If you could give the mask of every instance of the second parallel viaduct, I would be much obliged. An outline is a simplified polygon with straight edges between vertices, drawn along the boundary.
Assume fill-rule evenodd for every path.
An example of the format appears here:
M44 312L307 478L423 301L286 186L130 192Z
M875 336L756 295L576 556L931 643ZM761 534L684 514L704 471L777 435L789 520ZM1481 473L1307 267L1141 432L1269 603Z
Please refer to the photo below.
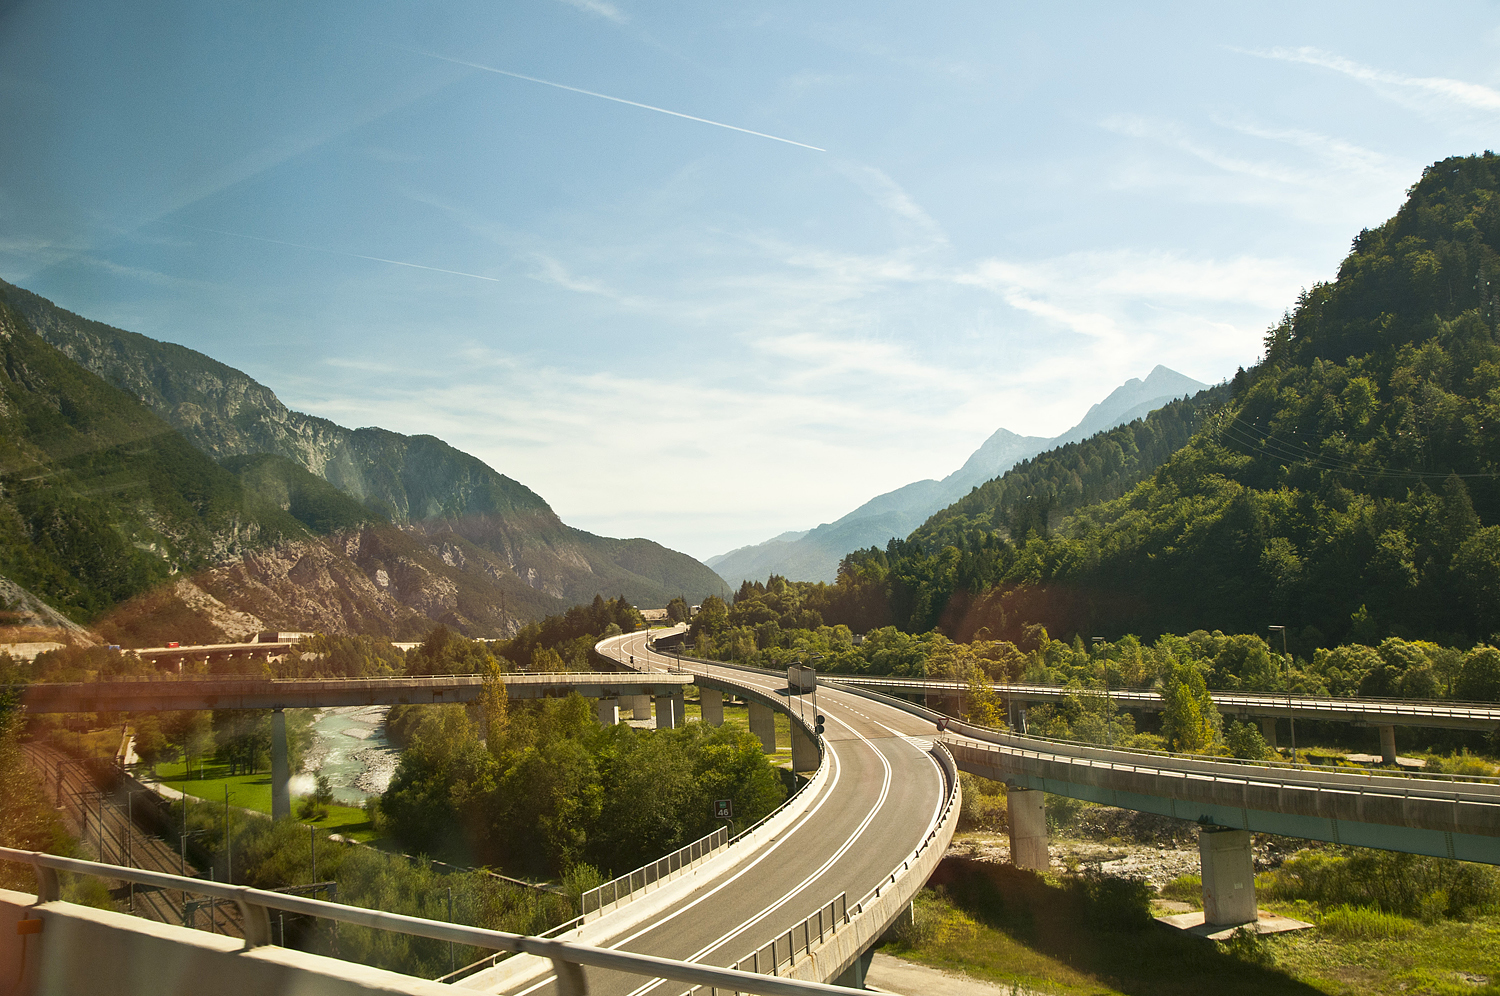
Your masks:
M1215 690L1210 693L1219 712L1242 719L1258 718L1268 744L1277 746L1276 719L1327 721L1378 728L1384 763L1396 764L1395 730L1397 726L1492 732L1500 729L1500 703L1442 700L1328 696ZM1138 688L1082 689L1053 685L1017 683L992 683L991 689L1003 698L1016 703L1055 703L1076 695L1108 696L1119 708L1161 712L1165 702L1155 690ZM949 699L962 693L967 686L955 681L884 676L831 674L826 677L850 686L877 689L899 695L921 694L926 698Z

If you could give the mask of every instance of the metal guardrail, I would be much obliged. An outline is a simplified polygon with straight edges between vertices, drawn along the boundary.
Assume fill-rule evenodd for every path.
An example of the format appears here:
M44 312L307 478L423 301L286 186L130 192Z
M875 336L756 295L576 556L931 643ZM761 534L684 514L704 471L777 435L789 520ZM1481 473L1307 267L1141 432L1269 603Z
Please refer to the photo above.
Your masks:
M1018 735L971 724L909 701L856 685L838 682L836 678L829 678L830 687L842 686L847 691L882 702L930 721L947 720L955 734L960 726L979 734L974 739L994 744L1004 737L1009 741L1058 744L1082 755L1089 753L1153 756L1172 763L1163 767L1181 774L1195 765L1228 765L1274 770L1293 781L1302 782L1326 778L1337 779L1345 778L1370 783L1377 779L1425 781L1465 785L1481 789L1500 787L1500 776L1464 776L1435 772L1337 767L1282 761L1246 759L1217 755L1185 754L1142 748L1098 744L1044 737L1033 734ZM1445 790L1444 797L1451 797L1451 791Z
M59 871L192 892L237 904L243 916L246 949L272 944L269 913L272 909L361 926L496 950L530 954L551 960L556 974L556 988L560 996L584 996L588 992L582 966L616 971L651 979L665 979L718 990L762 996L806 996L810 994L853 996L860 991L838 986L787 979L532 936L442 922L246 887L214 883L185 877L34 852L0 847L0 860L32 865L36 875L38 904L60 900Z
M1465 729L1477 725L1500 725L1500 703L1464 700L1353 696L1329 696L1290 692L1256 692L1209 690L1215 705L1225 712L1259 710L1280 715L1301 712L1335 714L1394 720L1390 725L1403 725L1401 718L1414 723L1452 721L1463 723ZM993 682L990 688L999 694L1032 699L1060 699L1071 695L1110 696L1124 704L1144 706L1160 710L1165 704L1154 688L1131 686L1102 689L1028 683ZM850 685L868 685L923 691L960 692L968 686L964 683L943 679L828 672L820 677Z
M776 809L734 836L713 847L709 855L745 840L780 813L803 793L809 790L826 773L826 747L820 738L814 738L819 754L819 767L813 777L805 780ZM511 956L514 952L502 950L463 967L436 980L442 982L453 982L499 964ZM571 920L547 930L540 936L547 938L559 936L579 927L589 919L589 907L581 896L580 906L585 912ZM706 842L721 834L727 834L727 829L719 829L696 843L673 853L680 854ZM792 722L802 725L810 737L814 732L799 716L783 707ZM590 892L601 892L611 885L635 877L637 873L617 878ZM646 674L662 674L667 672L650 670L643 660L640 664ZM642 871L669 859L665 858L637 870ZM629 902L633 894L621 898ZM596 643L595 651L603 654ZM694 987L693 992L697 992L701 987ZM716 992L716 987L710 986L710 990ZM616 908L623 903L616 903Z
M652 886L672 880L679 872L692 869L710 856L728 845L730 840L727 828L721 827L704 837L659 859L583 893L580 898L580 920L586 921L591 914L599 914L609 909L616 909L651 890Z
M866 906L896 882L932 844L952 815L958 799L958 767L944 744L934 743L933 752L938 757L947 784L945 805L933 828L907 859L885 880L871 890L858 902L851 906L844 892L772 941L733 963L734 969L778 975L784 967L795 967L799 953L804 957L811 957L815 948L848 926L865 911ZM693 987L682 996L694 996L703 992L702 987ZM717 991L710 988L708 996L717 996Z
M758 974L778 975L782 967L795 965L799 951L805 956L810 955L813 948L837 933L840 927L846 927L851 921L846 892L842 892L830 902L767 944L733 963L733 968Z

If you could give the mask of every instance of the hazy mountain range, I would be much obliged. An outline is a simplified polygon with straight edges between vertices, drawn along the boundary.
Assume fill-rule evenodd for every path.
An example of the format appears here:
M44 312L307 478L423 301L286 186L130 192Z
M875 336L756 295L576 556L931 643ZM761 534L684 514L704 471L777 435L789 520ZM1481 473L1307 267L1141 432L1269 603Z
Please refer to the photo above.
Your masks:
M893 537L906 537L935 513L1023 461L1051 449L1138 419L1175 399L1194 394L1208 386L1158 364L1144 380L1132 378L1090 409L1078 424L1054 438L1021 436L1001 427L956 470L942 480L920 480L875 497L836 520L805 531L784 533L766 541L712 557L705 561L733 588L745 580L764 580L773 573L795 580L833 582L841 559L852 550L885 545Z

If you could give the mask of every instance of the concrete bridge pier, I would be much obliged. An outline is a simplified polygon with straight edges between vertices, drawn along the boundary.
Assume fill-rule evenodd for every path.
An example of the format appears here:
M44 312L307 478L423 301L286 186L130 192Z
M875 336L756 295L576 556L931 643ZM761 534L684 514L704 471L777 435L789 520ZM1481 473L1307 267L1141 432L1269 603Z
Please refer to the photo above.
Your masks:
M793 724L791 732L792 750L792 770L799 773L815 771L819 763L819 753L817 744L813 737L806 733L800 726Z
M1275 750L1278 746L1277 741L1276 718L1273 716L1264 716L1259 719L1263 737L1269 747Z
M1393 765L1397 763L1397 753L1395 741L1395 727L1391 725L1382 725L1378 727L1380 739L1381 752L1383 763Z
M835 979L831 980L831 984L861 990L866 988L865 982L868 970L873 960L874 947L871 947L861 954Z
M276 707L272 714L271 759L272 818L277 819L291 816L291 807L289 785L290 776L288 746L284 710Z
M723 725L723 693L718 689L700 688L700 705L702 720L709 725L716 728Z
M631 713L631 718L637 720L648 720L652 718L651 699L650 695L628 695L620 697L622 708L628 708Z
M656 729L674 729L683 725L684 719L684 695L680 689L672 694L655 698L656 724Z
M1205 923L1224 926L1256 922L1258 914L1255 892L1252 841L1249 831L1204 827L1199 836L1202 891Z
M596 701L596 717L599 723L604 726L612 726L618 724L620 720L620 702L618 698L601 698Z
M757 736L761 741L764 753L774 753L776 749L776 732L774 711L768 706L752 700L749 703L749 725L751 733Z
M1022 869L1046 873L1050 866L1045 808L1045 792L1009 786L1007 790L1007 810L1011 848L1012 865Z

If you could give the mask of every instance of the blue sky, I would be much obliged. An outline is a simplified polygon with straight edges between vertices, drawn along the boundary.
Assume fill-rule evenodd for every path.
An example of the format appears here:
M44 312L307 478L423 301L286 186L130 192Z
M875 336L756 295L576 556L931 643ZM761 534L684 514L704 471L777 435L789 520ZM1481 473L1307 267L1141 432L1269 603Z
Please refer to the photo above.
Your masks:
M700 557L834 518L883 490L952 471L997 427L1047 436L1065 429L1117 384L1160 363L1212 382L1257 359L1262 332L1311 282L1332 277L1355 232L1391 215L1426 163L1492 146L1500 116L1500 12L1494 4L1151 5L1140 11L1113 4L644 4L623 0L535 0L466 4L115 4L0 1L0 275L88 316L204 351L261 379L293 407L344 423L439 435L539 491L568 522L606 535L646 535ZM706 120L693 120L576 91L580 89Z

